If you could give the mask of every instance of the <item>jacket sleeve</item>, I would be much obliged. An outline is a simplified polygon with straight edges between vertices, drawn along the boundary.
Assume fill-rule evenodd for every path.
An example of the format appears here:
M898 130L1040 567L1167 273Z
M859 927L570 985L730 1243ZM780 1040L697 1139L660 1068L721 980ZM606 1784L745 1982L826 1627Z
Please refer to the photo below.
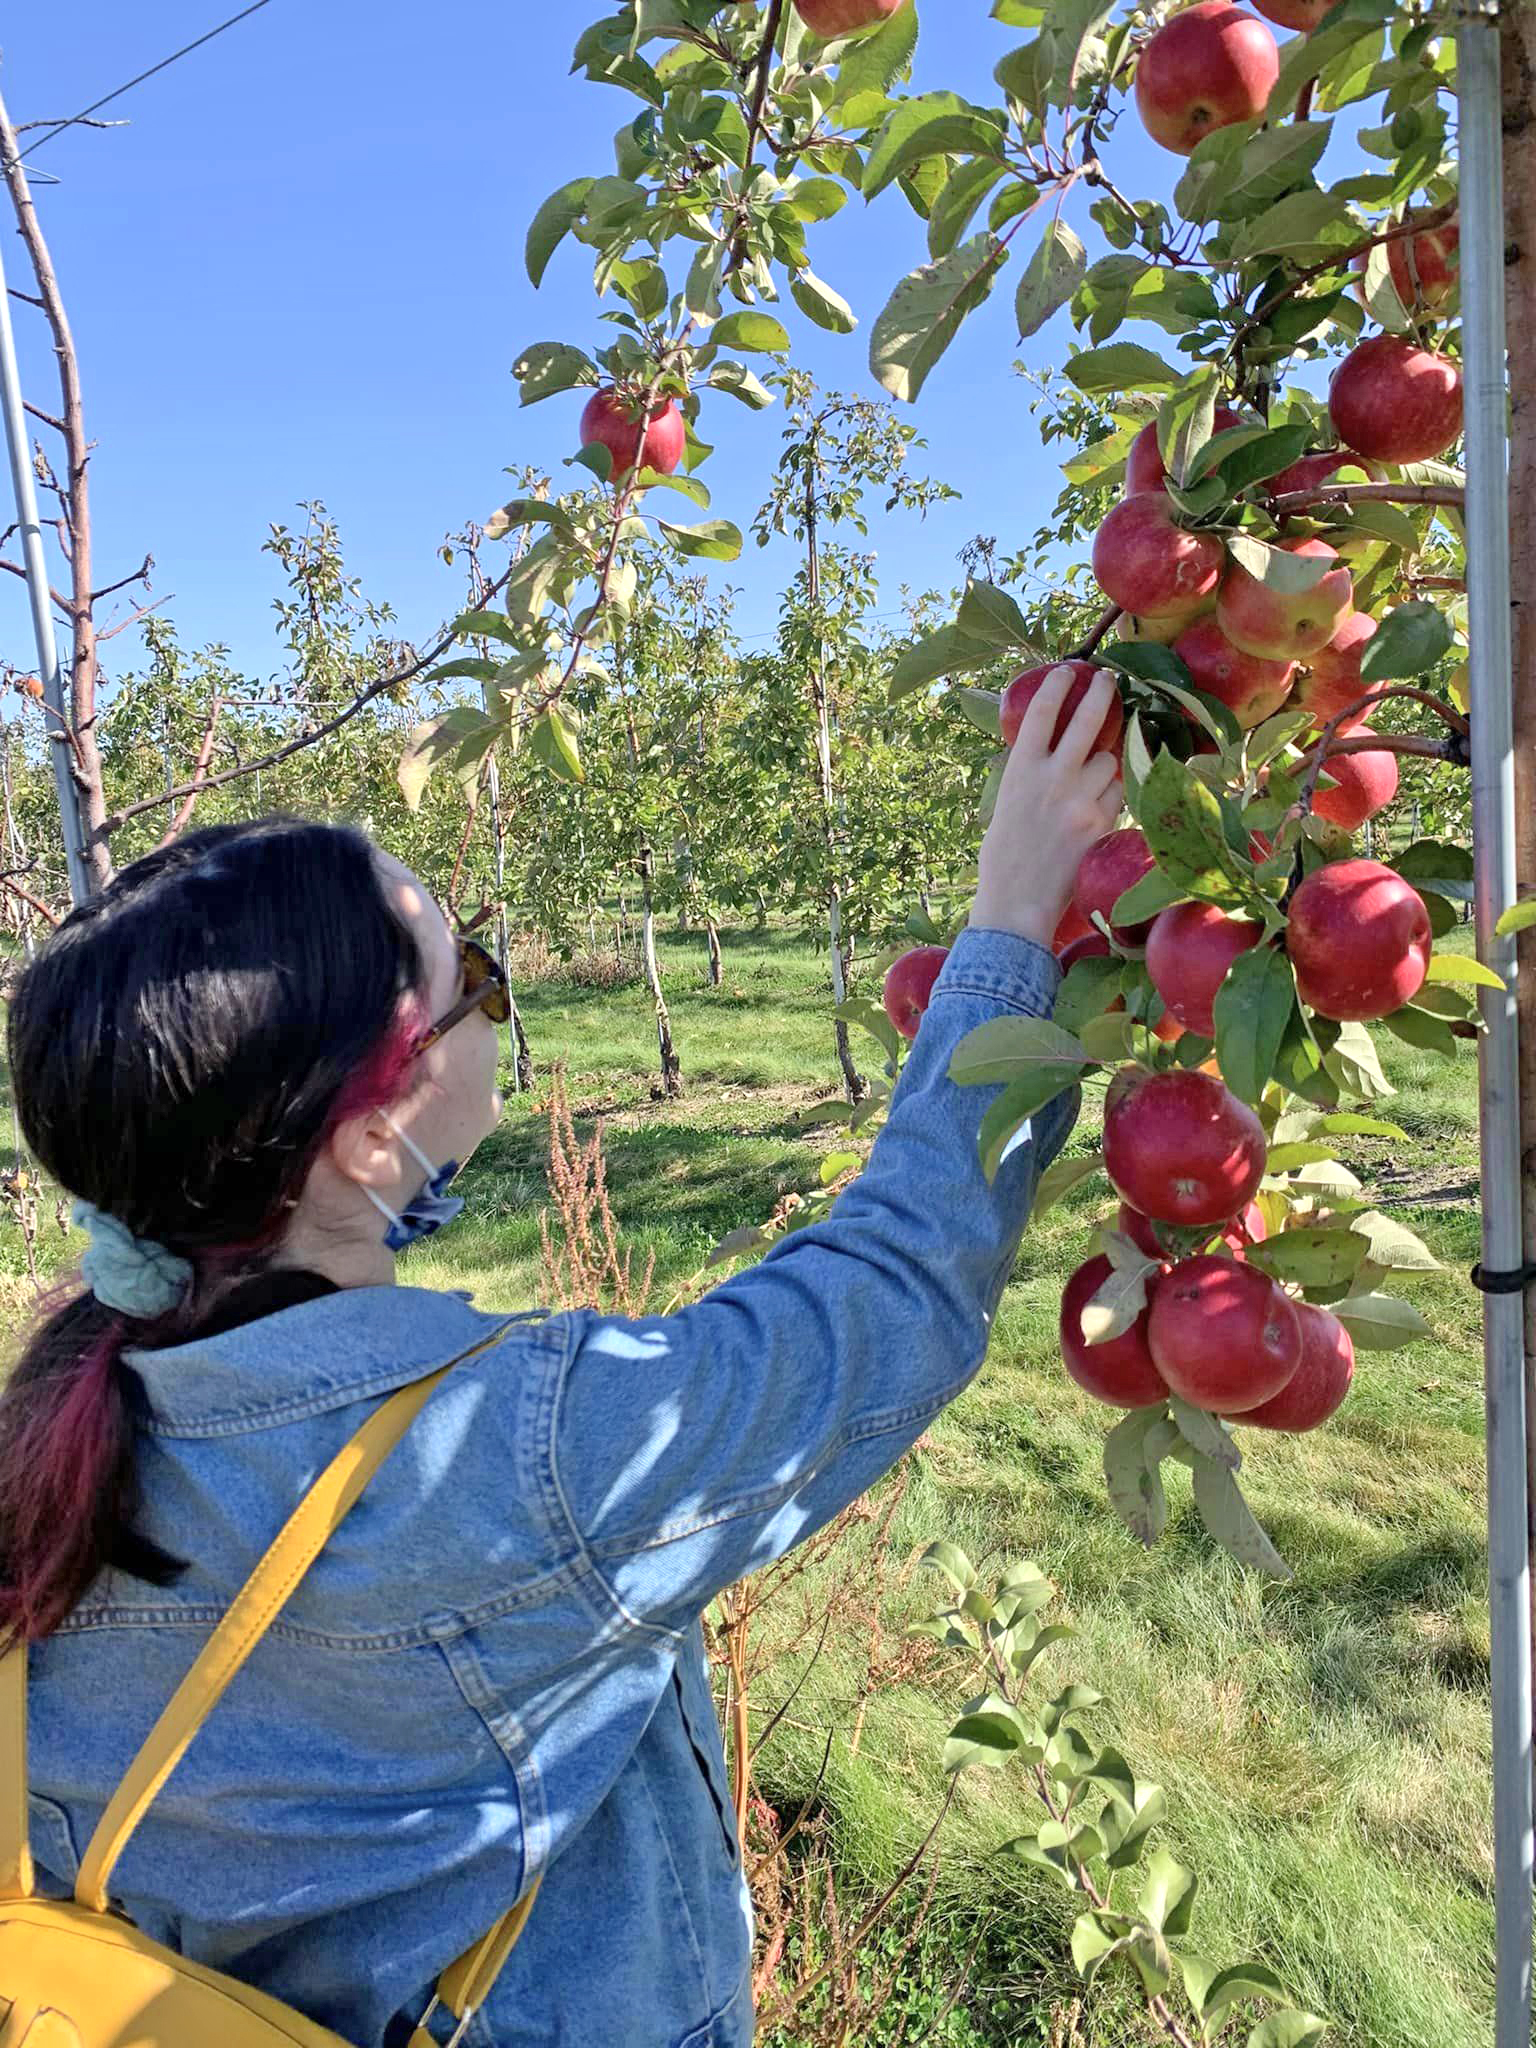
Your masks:
M627 1620L672 1630L687 1628L720 1589L781 1556L825 1524L887 1471L978 1372L1040 1173L1061 1148L1078 1113L1075 1091L1041 1112L988 1186L978 1159L979 1122L997 1089L957 1086L947 1075L955 1045L974 1027L1001 1014L1049 1016L1060 975L1051 953L1011 934L972 929L960 936L943 970L865 1171L821 1222L789 1234L761 1262L674 1316L637 1321L575 1316L553 1406L550 1451L557 1494L574 1536Z

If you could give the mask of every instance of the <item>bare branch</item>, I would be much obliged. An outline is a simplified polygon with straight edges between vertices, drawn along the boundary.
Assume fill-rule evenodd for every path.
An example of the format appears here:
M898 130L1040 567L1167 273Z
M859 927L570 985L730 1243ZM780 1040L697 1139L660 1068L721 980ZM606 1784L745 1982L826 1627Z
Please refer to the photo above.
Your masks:
M48 413L30 402L23 400L25 411L61 435L66 432L65 422L60 418Z
M1122 608L1111 604L1101 615L1085 640L1075 651L1073 658L1086 659L1094 653L1113 626L1122 615Z
M58 915L20 886L6 874L0 874L0 885L44 918L51 927L57 928L61 921Z
M1452 486L1369 483L1358 485L1332 485L1282 493L1267 500L1269 509L1279 515L1321 505L1378 502L1464 507L1465 493L1461 488Z
M103 645L147 616L173 600L175 593L167 593L149 603L136 607L131 615L109 628L97 634L97 645Z
M159 844L162 848L173 843L189 823L202 788L206 785L207 771L212 757L215 735L223 707L222 701L216 694L213 699L195 764L193 784L185 796L180 807Z
M68 621L71 613L71 605L69 600L50 586L49 594L51 600ZM4 570L24 580L28 577L24 566L0 556L0 570Z
M91 593L93 604L133 583L142 582L147 583L150 572L155 565L153 555L146 554L143 564L139 570Z

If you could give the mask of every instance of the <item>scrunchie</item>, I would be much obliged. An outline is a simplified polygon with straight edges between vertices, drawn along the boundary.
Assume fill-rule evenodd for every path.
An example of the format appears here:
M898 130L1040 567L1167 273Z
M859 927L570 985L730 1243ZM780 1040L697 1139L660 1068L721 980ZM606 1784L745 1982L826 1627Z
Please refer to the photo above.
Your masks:
M151 1319L165 1314L181 1303L194 1276L191 1264L155 1241L136 1237L123 1223L88 1202L77 1200L72 1211L73 1223L89 1233L91 1241L81 1265L83 1279L102 1306L133 1318Z

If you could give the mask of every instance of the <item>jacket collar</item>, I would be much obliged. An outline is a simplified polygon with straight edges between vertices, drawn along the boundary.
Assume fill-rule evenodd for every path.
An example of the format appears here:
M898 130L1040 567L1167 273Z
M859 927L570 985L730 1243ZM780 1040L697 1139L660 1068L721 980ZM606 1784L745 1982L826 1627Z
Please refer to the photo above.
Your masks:
M151 1432L177 1436L219 1436L276 1426L391 1391L438 1368L505 1325L531 1319L494 1315L475 1309L470 1294L397 1286L348 1289L287 1308L218 1335L156 1350L126 1348L123 1360L139 1380L141 1420Z

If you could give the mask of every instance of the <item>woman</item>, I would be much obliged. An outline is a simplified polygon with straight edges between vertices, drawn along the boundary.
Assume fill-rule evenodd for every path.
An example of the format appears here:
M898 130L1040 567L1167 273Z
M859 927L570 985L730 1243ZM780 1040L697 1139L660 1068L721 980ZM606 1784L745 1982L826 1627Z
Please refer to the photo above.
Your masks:
M146 1934L279 1997L366 2048L396 2048L429 2004L435 1977L543 1877L526 1934L466 2039L487 2048L583 2041L627 2048L737 2048L751 2039L750 1914L699 1620L717 1591L794 1547L880 1478L976 1373L1040 1170L1062 1143L1072 1111L1053 1105L988 1186L977 1163L978 1124L992 1092L948 1081L953 1046L990 1016L1048 1014L1059 976L1048 947L1081 852L1113 823L1121 795L1112 758L1090 752L1110 696L1102 676L1051 749L1071 672L1058 670L1030 705L983 848L973 926L953 949L866 1172L830 1216L670 1319L491 1317L459 1295L395 1286L395 1252L452 1215L445 1184L497 1121L494 983L466 986L460 952L422 884L352 831L280 821L198 832L138 863L66 922L23 977L10 1014L10 1060L26 1139L91 1231L85 1283L35 1334L0 1401L0 1628L30 1641L31 1829L44 1892L66 1893L110 1791L236 1590L310 1483L384 1395L461 1355L180 1763L118 1866L112 1896Z

